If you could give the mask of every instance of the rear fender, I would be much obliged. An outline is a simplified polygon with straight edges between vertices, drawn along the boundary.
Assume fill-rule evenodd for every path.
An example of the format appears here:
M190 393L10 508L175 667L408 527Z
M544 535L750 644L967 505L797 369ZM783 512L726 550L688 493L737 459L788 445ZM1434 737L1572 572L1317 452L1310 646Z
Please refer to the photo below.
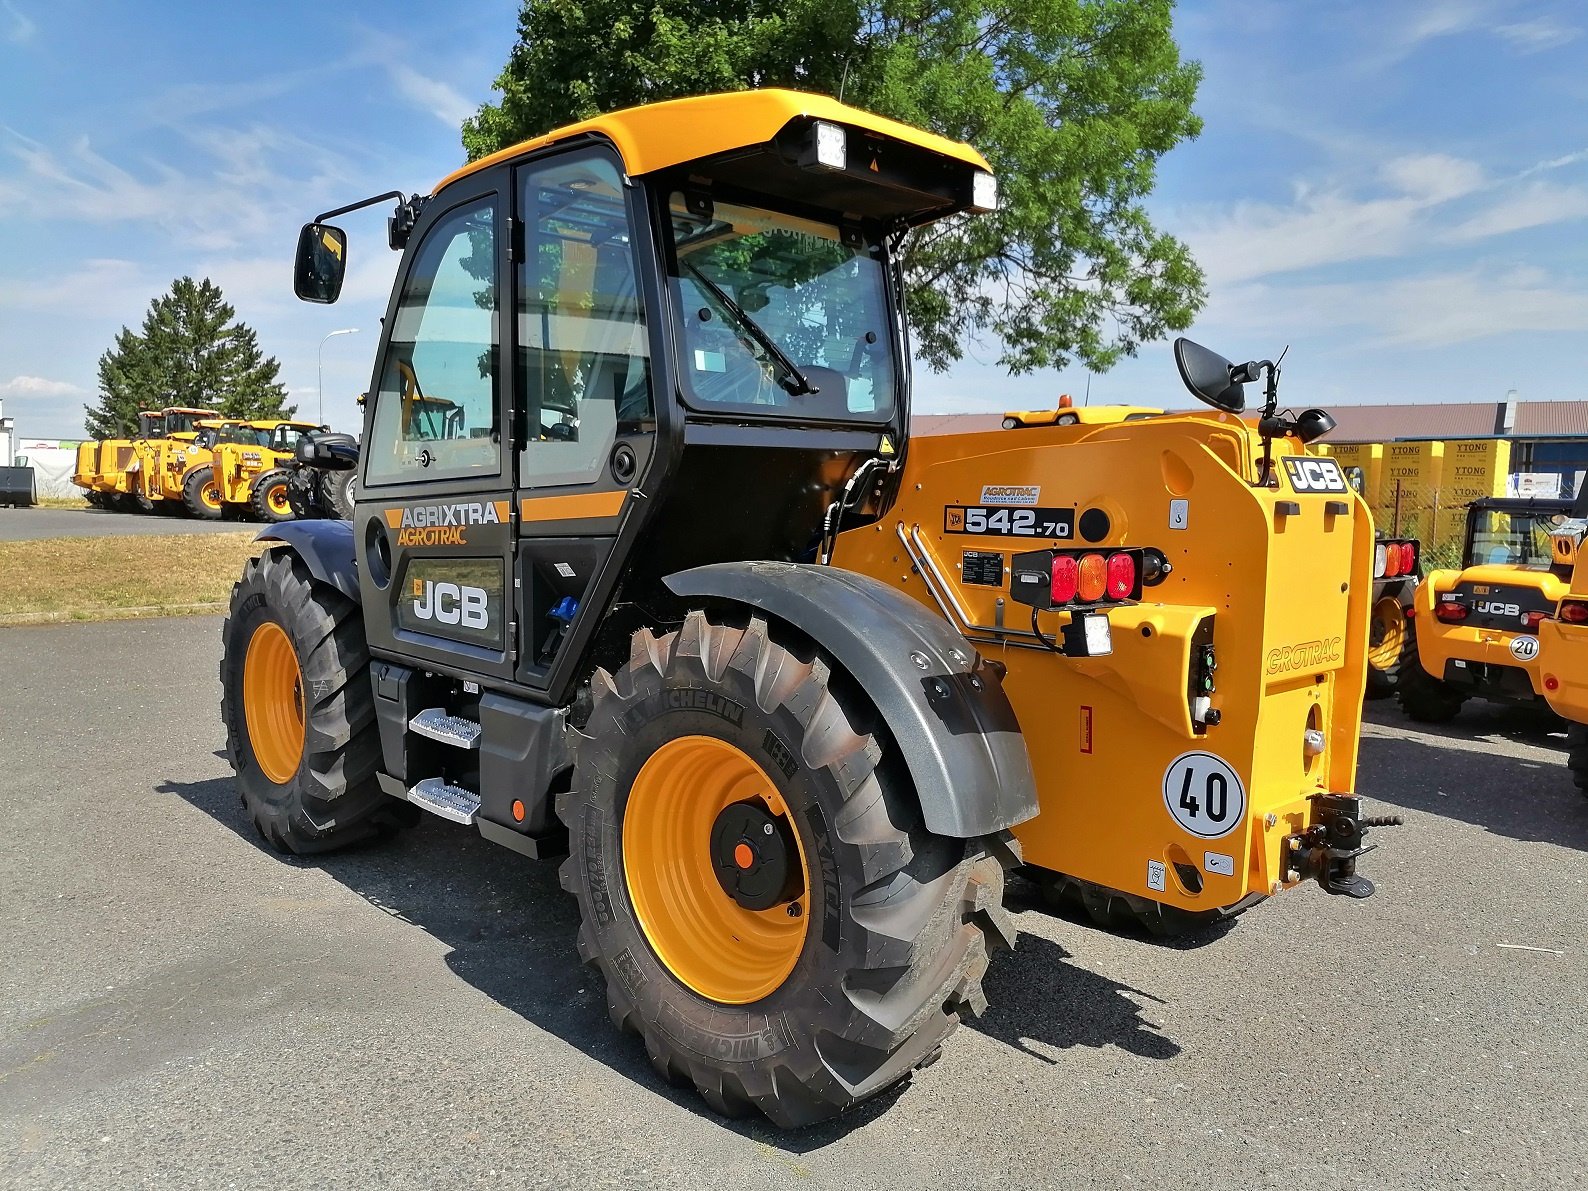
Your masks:
M353 528L350 522L324 520L286 521L266 528L255 540L271 544L270 548L288 547L303 560L315 580L333 587L356 604L360 599Z
M737 562L700 567L666 577L668 589L687 600L728 601L753 608L795 627L838 661L873 701L897 744L916 787L926 828L938 835L965 839L1007 829L1037 814L1035 781L1019 725L995 671L947 622L907 596L874 579L836 568L773 562Z

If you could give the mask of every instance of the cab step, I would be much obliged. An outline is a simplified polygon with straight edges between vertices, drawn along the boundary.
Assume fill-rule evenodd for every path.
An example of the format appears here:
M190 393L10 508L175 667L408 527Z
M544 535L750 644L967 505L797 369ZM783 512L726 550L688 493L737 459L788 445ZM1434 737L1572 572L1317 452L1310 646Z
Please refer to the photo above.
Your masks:
M422 736L465 750L474 750L478 748L482 729L478 722L450 714L443 708L436 707L419 711L409 722L409 729Z
M405 798L413 804L442 818L465 825L474 825L481 803L481 796L463 787L449 783L439 777L430 777L421 780L406 792Z

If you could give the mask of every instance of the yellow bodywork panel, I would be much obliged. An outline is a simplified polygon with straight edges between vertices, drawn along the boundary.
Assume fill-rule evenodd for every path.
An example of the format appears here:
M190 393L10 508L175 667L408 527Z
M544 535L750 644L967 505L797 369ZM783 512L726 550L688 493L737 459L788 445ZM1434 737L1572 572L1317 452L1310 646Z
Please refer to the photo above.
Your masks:
M771 140L791 121L802 117L823 120L875 133L939 153L985 170L991 168L974 148L843 104L831 98L784 89L763 89L685 98L616 111L563 127L497 152L461 168L437 183L436 192L478 171L560 141L588 135L602 136L616 145L628 174L639 175Z
M292 462L292 453L257 444L221 441L214 446L212 465L223 503L241 505L251 501L254 482L264 473ZM282 426L305 432L319 429L319 424L278 419L249 421L245 424L249 429L269 434Z
M1353 492L1295 492L1282 477L1278 487L1252 487L1260 446L1250 426L1230 415L1181 414L1147 420L915 438L910 445L897 503L880 523L840 534L832 563L885 580L948 617L985 656L1008 667L1004 681L1032 759L1042 809L1016 830L1028 863L1190 911L1225 908L1285 883L1284 838L1308 825L1308 795L1353 791L1363 694L1374 534L1368 508ZM1017 552L1050 549L1154 548L1174 569L1138 602L1111 610L1112 655L1072 659L1041 646L1031 632L1031 609L1010 598L1009 561ZM1037 531L1056 528L1055 511L1074 512L1074 536L967 534L967 509L1008 506L999 526L1027 525L1019 509L1034 510ZM1215 726L1194 725L1191 701L1194 657L1208 643L1216 654ZM1209 803L1197 833L1170 806L1184 798ZM1070 614L1043 612L1038 627L1053 639ZM1308 729L1321 733L1322 752L1307 749ZM1209 778L1222 762L1236 780ZM1301 452L1278 441L1275 455Z
M1568 584L1551 571L1485 563L1460 570L1434 570L1418 586L1414 598L1418 661L1423 670L1438 680L1443 678L1451 661L1508 668L1525 674L1535 696L1542 698L1545 694L1542 678L1542 650L1514 652L1512 643L1535 636L1524 632L1519 619L1515 630L1460 622L1438 621L1433 610L1440 597L1462 586L1485 598L1492 593L1497 600L1520 590L1537 591L1540 605L1551 610L1568 592Z
M1539 648L1538 665L1544 697L1556 713L1576 723L1588 724L1588 624L1571 624L1552 617L1538 626ZM1578 548L1571 551L1575 563L1566 596L1574 600L1588 602L1588 560Z

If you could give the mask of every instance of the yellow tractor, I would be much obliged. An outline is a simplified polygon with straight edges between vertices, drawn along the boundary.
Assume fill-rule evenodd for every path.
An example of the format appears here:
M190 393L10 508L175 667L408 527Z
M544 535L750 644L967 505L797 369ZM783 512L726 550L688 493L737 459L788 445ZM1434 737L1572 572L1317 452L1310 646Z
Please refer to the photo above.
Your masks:
M659 103L592 119L479 161L396 207L387 231L402 257L365 414L352 521L306 520L271 527L236 585L223 633L222 716L244 806L264 840L287 853L322 853L433 814L533 858L555 858L580 911L579 953L603 978L612 1021L640 1035L661 1076L693 1085L714 1109L796 1127L844 1111L934 1061L962 1017L982 1010L988 957L1015 936L1002 902L1005 868L1017 864L1099 912L1164 925L1224 916L1307 880L1354 898L1373 892L1356 867L1370 826L1353 792L1372 580L1372 521L1334 462L1302 451L1330 425L1325 413L1277 414L1277 367L1176 344L1182 379L1214 412L908 440L909 365L900 258L912 229L997 208L995 178L975 149L815 96L772 89ZM307 301L335 301L346 269L347 236L330 218L392 199L389 193L317 217L300 235L294 290ZM1265 387L1256 424L1241 420L1248 383ZM449 405L416 418L421 383Z
M1475 697L1502 703L1543 704L1545 696L1540 664L1539 629L1567 593L1571 564L1561 562L1553 544L1560 528L1572 517L1573 501L1561 499L1489 497L1472 502L1468 509L1461 569L1433 569L1417 587L1414 606L1415 652L1407 655L1395 693L1402 708L1414 721L1443 722L1452 719L1466 700Z
M219 519L228 509L274 523L292 519L294 515L287 498L289 468L298 443L304 436L328 429L317 424L287 419L264 419L232 423L221 430L211 449L211 458L190 469L184 479L184 499L190 513L204 519Z
M170 407L160 411L139 411L139 435L133 439L107 439L79 444L73 483L85 490L85 497L95 506L126 511L147 511L154 506L144 492L143 474L148 466L157 465L158 449L149 445L171 439L190 441L195 437L198 422L218 416L214 411L187 407Z

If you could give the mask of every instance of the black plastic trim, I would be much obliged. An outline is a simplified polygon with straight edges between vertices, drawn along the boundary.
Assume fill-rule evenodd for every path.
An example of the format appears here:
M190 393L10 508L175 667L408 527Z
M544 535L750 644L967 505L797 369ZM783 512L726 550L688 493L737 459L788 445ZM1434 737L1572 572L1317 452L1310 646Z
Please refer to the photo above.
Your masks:
M339 520L315 520L283 522L261 531L255 540L266 542L278 542L292 549L304 562L315 580L330 585L351 600L358 602L360 598L353 527L351 523Z

